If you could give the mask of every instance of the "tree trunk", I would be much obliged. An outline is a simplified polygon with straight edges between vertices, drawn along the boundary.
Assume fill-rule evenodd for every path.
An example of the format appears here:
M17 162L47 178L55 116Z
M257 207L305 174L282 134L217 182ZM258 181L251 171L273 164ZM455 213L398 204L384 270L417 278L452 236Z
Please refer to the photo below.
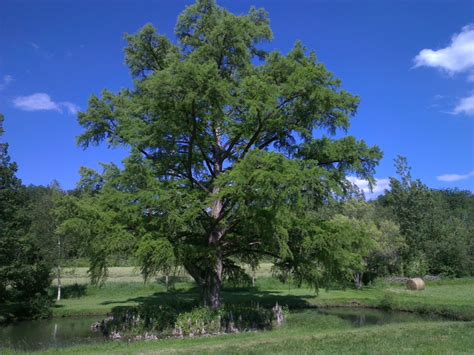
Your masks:
M211 232L208 238L208 244L210 248L215 248L216 252L215 258L212 263L209 264L209 269L204 271L203 281L200 285L202 304L207 307L210 307L215 310L220 308L221 304L221 294L223 270L223 259L219 244L224 233L222 228L219 224L219 219L223 210L223 204L220 199L216 199L213 203L211 210L211 215L215 222L215 228ZM212 193L215 195L219 193L219 187L214 187Z
M202 302L205 307L210 307L213 309L220 309L222 301L221 299L222 281L222 259L219 257L213 270L208 272L204 278L204 282L200 284L201 294L201 298Z
M194 259L184 265L189 274L192 276L199 286L201 301L202 305L216 310L221 307L221 295L223 272L223 255L221 249L221 240L225 234L224 229L219 223L224 209L224 205L222 200L217 198L213 202L211 206L210 215L213 221L213 227L206 236L209 255L209 260L199 260L198 264ZM219 195L219 188L215 186L212 190L212 195ZM214 170L219 173L222 167L217 163Z
M358 272L354 274L354 282L356 289L361 289L363 284L362 281L362 279L363 273L358 273Z
M61 299L61 270L60 265L58 265L57 270L57 301L60 301Z
M222 306L221 294L223 273L223 263L222 256L218 255L216 259L213 259L214 266L212 266L210 261L207 269L203 270L194 264L186 264L185 268L198 284L199 288L201 305L217 310Z
M59 237L58 238L58 251L57 270L57 301L60 301L61 299L61 241Z

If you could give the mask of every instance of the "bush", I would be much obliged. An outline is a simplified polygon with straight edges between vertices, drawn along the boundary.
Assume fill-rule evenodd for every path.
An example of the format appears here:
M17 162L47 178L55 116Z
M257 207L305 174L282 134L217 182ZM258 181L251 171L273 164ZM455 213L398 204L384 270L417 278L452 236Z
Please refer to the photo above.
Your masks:
M108 335L113 332L122 332L134 334L138 334L142 332L171 332L179 315L178 307L170 305L158 305L148 304L144 304L136 307L118 307L113 310L112 316L102 322L102 330L105 335Z
M101 331L107 336L117 332L129 335L139 335L145 333L151 333L163 336L173 335L182 336L189 336L209 334L215 334L223 332L235 332L256 329L271 329L274 316L270 309L250 306L226 306L217 311L204 307L191 308L189 304L172 303L165 305L144 304L137 307L119 307L114 309L112 316L101 322Z
M408 263L406 267L405 272L408 277L422 277L422 276L427 274L428 272L428 263L425 256L422 254L412 258Z
M200 307L192 310L192 311L179 314L174 327L176 334L185 336L194 335L215 334L220 332L221 328L221 317L219 311L215 311L205 307Z
M259 329L266 329L271 328L274 317L273 312L269 309L258 307L234 305L236 306L226 306L221 312L221 324L228 330L232 321L234 323L234 327L240 330Z

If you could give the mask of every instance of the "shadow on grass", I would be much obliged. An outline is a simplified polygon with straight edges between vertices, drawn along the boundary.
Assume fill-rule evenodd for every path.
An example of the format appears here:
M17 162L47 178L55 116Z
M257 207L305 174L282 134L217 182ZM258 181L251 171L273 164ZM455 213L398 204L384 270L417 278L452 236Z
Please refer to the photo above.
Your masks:
M61 299L67 299L80 298L86 295L87 291L87 285L85 284L79 284L75 283L75 284L63 286L61 288ZM49 294L51 298L55 298L57 294L57 286L50 286L49 290Z
M292 309L308 308L313 306L306 300L314 296L314 294L290 295L281 291L266 291L255 288L248 288L230 289L228 288L223 291L222 295L224 303L228 305L252 306L258 305L265 308L273 307L277 303ZM159 292L155 292L153 295L130 298L119 301L105 301L100 304L107 305L115 304L116 306L112 308L112 312L119 310L123 311L128 308L133 308L136 306L125 306L124 304L135 302L138 306L153 307L158 307L162 305L179 305L180 310L188 310L199 305L199 293L197 287L192 287L185 289L174 290Z

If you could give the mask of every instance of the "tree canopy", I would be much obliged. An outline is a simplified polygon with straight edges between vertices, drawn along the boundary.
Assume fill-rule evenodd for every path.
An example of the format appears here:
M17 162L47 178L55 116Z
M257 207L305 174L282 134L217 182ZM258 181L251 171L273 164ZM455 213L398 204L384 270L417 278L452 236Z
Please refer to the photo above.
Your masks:
M350 245L341 247L337 242L323 243L326 237L319 227L318 208L332 199L339 199L353 189L345 175L352 174L373 182L374 170L382 155L378 147L370 147L363 141L350 136L336 139L336 133L346 133L359 104L359 98L342 89L341 82L298 41L288 54L263 50L261 45L272 39L269 17L263 9L251 8L247 15L235 16L211 0L199 0L180 14L175 30L176 40L158 34L153 25L147 25L134 35L127 35L126 62L134 79L134 87L115 93L105 90L100 97L92 96L87 110L79 114L79 123L85 128L78 141L83 148L106 141L110 147L126 147L131 151L122 168L106 164L102 175L86 170L80 183L92 204L120 224L113 232L103 234L103 228L91 233L106 255L107 248L122 248L134 251L141 262L144 276L181 264L200 286L203 304L216 308L220 307L220 291L223 279L241 274L240 261L256 266L263 256L271 257L282 267L316 285L329 277L347 277L345 266L337 263L339 250L351 253ZM95 262L100 269L107 264Z

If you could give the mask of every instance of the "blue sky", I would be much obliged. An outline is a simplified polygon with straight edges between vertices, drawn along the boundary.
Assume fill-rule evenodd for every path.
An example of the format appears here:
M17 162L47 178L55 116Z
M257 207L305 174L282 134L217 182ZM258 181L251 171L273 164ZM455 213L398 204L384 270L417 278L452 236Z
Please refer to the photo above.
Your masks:
M474 1L318 1L241 0L217 2L235 13L245 13L251 5L264 8L269 12L275 39L268 48L288 52L296 40L302 40L307 48L315 50L320 60L342 80L347 90L360 96L362 101L358 114L354 119L350 133L380 147L385 155L375 175L381 181L376 191L384 189L388 177L394 175L393 160L397 154L407 156L413 175L434 188L456 187L474 190ZM84 151L76 146L75 137L82 132L76 120L76 111L86 109L88 98L106 88L114 91L131 86L131 78L124 62L124 32L133 33L147 23L152 23L162 33L172 36L177 16L190 1L136 1L2 0L0 15L0 110L6 117L6 140L10 145L11 156L19 165L19 175L26 184L48 184L55 178L66 188L73 188L79 177L78 172L81 165L99 169L99 162L119 162L126 152L99 147Z

